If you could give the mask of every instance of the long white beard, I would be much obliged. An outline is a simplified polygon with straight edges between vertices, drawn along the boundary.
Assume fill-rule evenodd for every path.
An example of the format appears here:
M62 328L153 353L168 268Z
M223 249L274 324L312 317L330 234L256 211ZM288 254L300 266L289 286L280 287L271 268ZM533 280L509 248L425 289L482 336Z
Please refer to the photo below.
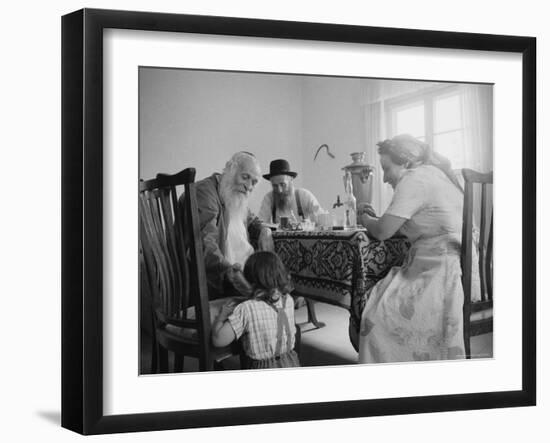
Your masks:
M228 226L226 245L226 251L225 255L227 260L232 264L239 263L244 269L244 265L249 256L254 252L253 248L248 241L247 231L243 222L239 220L231 219L230 218Z
M248 240L248 235L246 226L246 222L248 211L248 197L244 194L234 191L229 183L222 176L222 181L220 184L220 195L225 206L225 217L228 223L227 228L227 236L225 248L225 258L232 264L238 263L243 266L247 259L254 251Z

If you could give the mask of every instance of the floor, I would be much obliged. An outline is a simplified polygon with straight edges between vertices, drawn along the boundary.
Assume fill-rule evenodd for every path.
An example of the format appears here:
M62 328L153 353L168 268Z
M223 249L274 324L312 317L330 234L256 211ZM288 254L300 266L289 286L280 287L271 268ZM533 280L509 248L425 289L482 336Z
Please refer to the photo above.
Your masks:
M318 319L327 325L319 330L307 322L307 311L305 306L296 310L295 317L296 323L300 325L302 332L300 355L301 366L329 366L353 364L357 362L357 354L351 344L348 335L348 325L349 313L344 309L323 303L316 303L315 307ZM492 334L486 334L477 337L473 337L471 342L472 356L483 357L492 357ZM143 333L142 337L141 370L142 374L150 373L150 364L151 358L149 337ZM184 361L184 372L193 372L197 370L197 360L187 357ZM224 369L239 369L239 362L237 357L224 361Z

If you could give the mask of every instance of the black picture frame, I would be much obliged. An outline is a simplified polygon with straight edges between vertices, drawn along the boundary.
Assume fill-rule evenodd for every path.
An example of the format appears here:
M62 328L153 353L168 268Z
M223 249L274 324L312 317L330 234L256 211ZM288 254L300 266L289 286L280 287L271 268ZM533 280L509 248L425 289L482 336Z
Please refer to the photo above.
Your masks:
M536 405L536 98L536 38L526 37L418 30L206 16L84 9L62 17L62 426L83 434L93 434L343 418ZM103 410L103 317L103 211L102 207L103 147L103 31L107 28L252 37L261 37L433 48L444 48L517 53L522 54L522 193L523 197L522 216L522 326L518 333L522 333L522 389L514 391L361 400L181 411L106 416Z

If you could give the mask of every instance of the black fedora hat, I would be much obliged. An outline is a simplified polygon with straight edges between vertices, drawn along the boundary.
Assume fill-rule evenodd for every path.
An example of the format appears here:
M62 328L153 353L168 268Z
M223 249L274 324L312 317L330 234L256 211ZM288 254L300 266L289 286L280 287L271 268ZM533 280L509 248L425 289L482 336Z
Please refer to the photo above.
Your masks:
M296 177L297 173L290 170L290 166L288 161L284 159L279 159L271 161L270 166L270 170L269 174L262 175L268 181L272 176L283 175L287 175L292 177Z

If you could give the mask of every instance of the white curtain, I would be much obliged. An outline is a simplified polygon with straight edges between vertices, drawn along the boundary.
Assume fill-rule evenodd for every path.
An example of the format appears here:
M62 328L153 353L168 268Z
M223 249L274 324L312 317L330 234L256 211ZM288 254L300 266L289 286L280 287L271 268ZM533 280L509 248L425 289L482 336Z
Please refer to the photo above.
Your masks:
M367 144L366 155L367 163L374 167L373 185L373 198L372 205L378 215L381 215L386 209L391 201L393 191L390 185L383 183L383 172L380 166L376 143L388 137L386 129L385 109L384 105L386 100L394 98L427 88L433 87L433 84L424 82L377 80L364 80L362 84L365 114L366 128L366 140Z
M366 160L368 164L374 167L374 173L372 177L373 196L372 205L378 216L381 215L389 205L392 195L391 187L387 184L383 183L383 172L380 166L376 143L377 143L385 138L385 126L384 118L385 114L382 101L366 104L366 122L367 132L366 136L367 144L367 151Z
M465 167L482 172L493 171L493 87L490 85L462 85L461 90L462 107L464 127L464 150ZM479 229L480 217L480 212L481 186L474 186L474 230ZM463 183L462 171L458 170L456 172L460 182ZM490 207L492 207L492 194L488 195ZM474 236L479 235L474 232Z
M383 183L383 173L379 164L376 143L388 137L386 133L385 108L386 100L424 91L433 92L435 88L444 88L448 86L429 82L415 82L379 80L364 80L362 84L363 92L363 105L365 110L366 134L366 158L368 163L374 167L373 188L373 199L372 204L377 214L382 214L390 203L392 196L391 186ZM478 171L488 171L493 169L493 90L491 85L460 85L464 130L464 142L465 166ZM458 170L457 175L461 178L461 174Z
M461 92L464 132L465 167L479 171L486 172L493 169L493 89L491 85L461 85Z

